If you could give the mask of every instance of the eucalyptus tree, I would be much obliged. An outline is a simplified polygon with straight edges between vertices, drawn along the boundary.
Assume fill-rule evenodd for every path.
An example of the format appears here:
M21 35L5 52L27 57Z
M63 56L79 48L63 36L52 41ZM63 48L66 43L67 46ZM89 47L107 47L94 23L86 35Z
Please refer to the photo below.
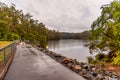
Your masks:
M112 58L112 62L115 64L120 65L120 2L118 1L114 1L109 4L104 5L100 8L102 9L101 16L96 19L98 20L95 20L91 26L92 31L91 32L92 36L91 34L91 38L93 41L91 47L90 45L90 50L95 50L93 49L99 48L101 51L105 49L106 48L108 48L110 50L109 54L112 55L113 55Z
M51 31L49 34L49 31L45 26L42 22L41 24L38 20L35 20L33 19L31 14L30 13L24 14L22 10L17 10L15 4L13 4L9 7L3 3L0 2L0 40L14 40L19 39L24 40L28 40L33 43L39 42L37 43L39 43L41 47L45 47L47 39L48 40L49 40L48 36L51 34L53 34L54 35L54 38L51 39L54 39L58 37L56 36L55 36L56 35L54 34L58 35L58 33L56 34L55 31Z

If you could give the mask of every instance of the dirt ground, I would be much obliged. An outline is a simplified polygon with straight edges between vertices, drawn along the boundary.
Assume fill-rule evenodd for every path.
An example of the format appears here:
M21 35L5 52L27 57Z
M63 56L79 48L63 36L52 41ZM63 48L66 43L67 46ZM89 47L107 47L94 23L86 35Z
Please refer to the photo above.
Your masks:
M105 63L107 62L103 63L104 65L102 68L107 71L111 71L116 73L120 75L120 66L115 65L110 63Z

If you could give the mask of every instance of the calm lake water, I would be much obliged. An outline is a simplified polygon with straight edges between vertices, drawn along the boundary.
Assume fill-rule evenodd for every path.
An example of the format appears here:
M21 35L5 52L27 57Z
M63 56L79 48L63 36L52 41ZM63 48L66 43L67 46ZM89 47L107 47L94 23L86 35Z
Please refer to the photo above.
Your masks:
M75 40L69 39L71 40L64 40L54 41L50 41L48 42L49 50L50 50L63 55L73 59L77 59L79 61L83 62L87 62L87 56L91 56L90 55L88 47L83 46L88 43L89 43L89 41L83 40Z

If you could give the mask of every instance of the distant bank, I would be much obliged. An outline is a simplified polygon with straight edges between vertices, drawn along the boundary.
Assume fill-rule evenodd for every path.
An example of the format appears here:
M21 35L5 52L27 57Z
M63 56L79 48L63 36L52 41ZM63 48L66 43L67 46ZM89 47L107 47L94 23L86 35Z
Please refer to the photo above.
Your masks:
M88 40L90 35L90 31L85 31L77 33L64 32L59 32L60 36L60 39L81 39Z

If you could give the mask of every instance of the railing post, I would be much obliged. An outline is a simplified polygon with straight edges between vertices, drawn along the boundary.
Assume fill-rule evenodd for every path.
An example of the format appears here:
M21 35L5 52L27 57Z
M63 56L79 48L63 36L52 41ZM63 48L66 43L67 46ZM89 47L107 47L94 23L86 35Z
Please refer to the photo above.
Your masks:
M5 52L6 49L4 49L4 68L6 65L6 53L5 55L6 50Z

